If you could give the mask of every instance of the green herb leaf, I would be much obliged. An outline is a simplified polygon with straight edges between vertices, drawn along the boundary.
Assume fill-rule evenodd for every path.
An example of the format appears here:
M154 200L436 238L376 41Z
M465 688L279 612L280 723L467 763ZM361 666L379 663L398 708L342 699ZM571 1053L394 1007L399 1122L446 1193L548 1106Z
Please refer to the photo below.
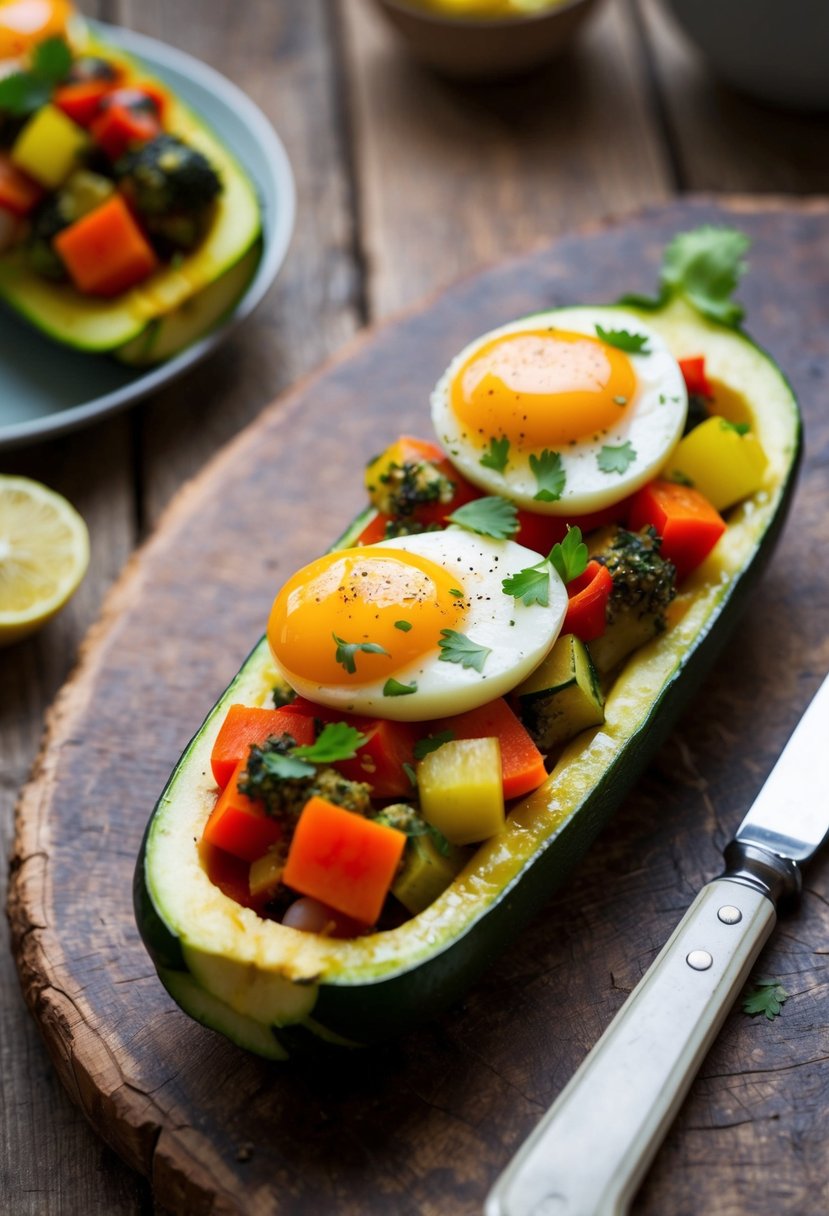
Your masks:
M451 846L446 837L435 828L429 825L428 832L438 853L445 857L451 856Z
M531 453L529 460L531 470L536 479L539 489L534 498L539 501L557 501L561 496L565 485L566 477L562 464L560 453L544 449L539 457Z
M518 531L517 509L515 504L500 496L488 496L473 500L463 505L447 517L448 521L477 534L497 539L509 539Z
M449 588L449 594L456 598L463 598L464 593L461 589L455 588Z
M29 72L16 72L0 80L0 110L17 117L28 116L49 102L51 95L51 89L47 82L39 80Z
M403 620L399 620L394 622L394 627L403 632L407 632L411 630L412 626L411 622Z
M308 763L293 754L285 754L273 751L263 751L261 758L261 764L263 772L270 776L282 779L299 779L312 776L317 772L313 763Z
M414 744L413 753L415 759L420 760L443 745L445 743L451 741L455 738L453 730L446 730L434 735L419 740Z
M460 664L464 668L471 668L481 673L486 659L491 652L490 648L478 645L465 635L457 631L449 629L443 629L438 644L441 650L439 660Z
M383 696L389 697L410 695L417 691L417 683L413 681L410 685L403 684L392 677L387 679L383 687Z
M367 736L349 724L342 722L333 722L325 725L323 729L313 744L298 746L292 749L292 755L320 764L331 763L352 758L356 752L367 740Z
M628 440L620 446L603 445L597 457L597 468L604 473L613 474L622 474L635 461L637 454L630 441Z
M549 603L549 569L545 563L524 569L502 581L502 590L508 595L520 600L526 605L538 604L546 608Z
M601 325L595 324L596 333L600 340L605 343L628 353L647 355L651 353L650 348L647 347L648 335L633 334L626 330L605 330Z
M54 37L42 41L35 49L32 62L32 73L41 80L52 85L58 84L64 80L69 73L72 63L72 56L69 46L61 37Z
M732 431L741 436L748 434L751 430L750 423L734 423L724 418L720 418L720 428L725 431Z
M354 674L356 670L356 663L355 656L357 652L388 655L388 651L378 644L370 643L350 643L331 633L337 647L335 655L335 661L341 664L349 674Z
M407 762L402 763L403 769L407 776L413 789L417 787L417 777L416 772L413 766Z
M506 437L501 438L491 437L489 450L478 460L481 466L492 469L498 472L503 472L507 465L510 446L510 440Z
M548 559L565 584L580 576L586 568L588 561L588 547L582 540L582 534L579 527L568 525L566 535L563 541L554 545L549 555Z
M663 287L667 293L683 295L703 315L724 324L737 326L745 313L743 307L731 298L745 269L744 257L749 245L748 237L736 230L724 227L705 226L676 236L666 250L661 274Z
M742 1004L743 1011L753 1017L763 1013L768 1020L772 1020L781 1013L783 1004L789 999L789 994L776 979L760 978L755 983L755 987L745 993Z

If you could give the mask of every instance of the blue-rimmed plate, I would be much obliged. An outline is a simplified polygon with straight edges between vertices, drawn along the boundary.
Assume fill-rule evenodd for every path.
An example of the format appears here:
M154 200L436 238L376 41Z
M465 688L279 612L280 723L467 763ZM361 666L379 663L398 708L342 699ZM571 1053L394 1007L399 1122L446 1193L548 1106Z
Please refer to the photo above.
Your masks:
M209 354L260 301L283 262L294 224L295 196L293 177L284 147L265 116L242 91L215 70L188 55L155 40L118 27L89 22L102 39L142 60L150 72L162 79L199 114L233 152L255 184L262 210L263 254L253 279L232 314L210 333L170 360L148 370L129 368L104 355L83 355L48 339L5 309L0 310L0 450L46 438L81 426L120 409L163 386Z

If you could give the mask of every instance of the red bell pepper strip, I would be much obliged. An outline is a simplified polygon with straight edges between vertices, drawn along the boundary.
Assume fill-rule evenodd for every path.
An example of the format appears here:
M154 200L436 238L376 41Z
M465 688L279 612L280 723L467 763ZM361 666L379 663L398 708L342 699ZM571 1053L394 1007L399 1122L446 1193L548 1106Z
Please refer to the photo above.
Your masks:
M314 728L312 719L286 713L284 709L245 706L240 704L235 704L230 707L217 735L211 755L211 765L214 777L220 788L224 788L241 760L246 760L251 744L262 744L270 736L279 737L286 733L291 735L297 744L305 745L314 743Z
M687 390L689 394L712 398L714 393L705 371L705 356L697 356L678 360L679 366L684 378Z
M630 499L627 498L598 511L582 515L560 516L544 515L519 508L517 515L520 528L513 539L517 542L544 555L548 554L552 547L563 540L569 527L579 527L583 535L604 526L625 521Z
M573 579L567 584L568 596L568 607L561 630L562 634L574 634L585 643L602 635L606 628L606 614L607 604L613 585L613 579L607 567L594 560L590 560L582 574Z
M428 734L438 734L449 731L454 739L488 738L494 737L499 740L501 754L504 798L508 800L523 796L542 784L547 776L543 757L523 725L504 699L499 698L478 708L430 724Z
M246 767L246 760L242 760L235 768L231 777L220 795L204 829L203 842L221 849L247 862L252 862L261 856L282 837L282 829L280 823L265 813L262 803L249 798L238 789L238 783Z
M653 526L662 539L660 554L675 565L677 584L697 567L711 551L727 527L724 520L706 498L694 488L657 478L645 486L634 495L629 515L629 525L632 530L639 530L648 525Z
M99 112L102 100L112 92L113 86L111 81L103 79L94 79L68 84L57 88L52 98L52 103L80 126L88 128Z
M0 152L0 206L18 217L25 217L43 199L44 191L42 187L14 164L6 153Z
M305 804L296 826L283 875L285 885L303 895L318 899L364 925L375 925L398 868L407 837L397 830L371 820L315 796Z
M354 758L335 762L330 765L348 779L370 783L374 798L397 798L409 796L413 787L404 765L414 765L414 746L424 731L414 724L349 714L316 704L301 697L283 708L287 720L308 723L313 733L313 719L323 722L345 721L366 735L366 742L358 748ZM295 736L295 732L289 724L285 729Z

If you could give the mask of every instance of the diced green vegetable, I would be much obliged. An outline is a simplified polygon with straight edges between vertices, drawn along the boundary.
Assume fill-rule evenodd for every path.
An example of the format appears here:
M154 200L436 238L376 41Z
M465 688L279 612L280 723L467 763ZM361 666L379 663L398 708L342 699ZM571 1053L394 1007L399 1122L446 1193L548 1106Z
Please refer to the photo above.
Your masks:
M539 749L547 752L572 738L581 731L604 722L604 700L596 671L586 644L572 633L559 637L547 658L516 691L521 707L521 718Z
M391 888L392 893L412 915L416 915L430 905L450 884L459 872L466 858L465 852L451 845L445 853L440 851L431 833L409 836L401 869Z

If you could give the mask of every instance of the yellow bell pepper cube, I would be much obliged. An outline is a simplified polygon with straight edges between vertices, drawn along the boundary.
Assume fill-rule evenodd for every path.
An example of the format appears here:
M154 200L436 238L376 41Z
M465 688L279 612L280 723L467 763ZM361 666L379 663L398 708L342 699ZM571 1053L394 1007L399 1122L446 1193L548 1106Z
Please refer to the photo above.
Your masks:
M673 478L678 474L687 480L720 512L751 495L762 486L768 460L756 436L749 430L745 430L718 416L712 416L689 432L678 444L666 468L668 476Z
M46 188L55 189L62 184L75 167L78 159L89 141L85 131L54 105L47 104L37 111L23 128L12 147L11 158L16 165Z
M496 737L451 740L424 757L417 769L421 813L425 819L452 843L459 845L479 842L493 835L503 827L505 819L500 745Z

